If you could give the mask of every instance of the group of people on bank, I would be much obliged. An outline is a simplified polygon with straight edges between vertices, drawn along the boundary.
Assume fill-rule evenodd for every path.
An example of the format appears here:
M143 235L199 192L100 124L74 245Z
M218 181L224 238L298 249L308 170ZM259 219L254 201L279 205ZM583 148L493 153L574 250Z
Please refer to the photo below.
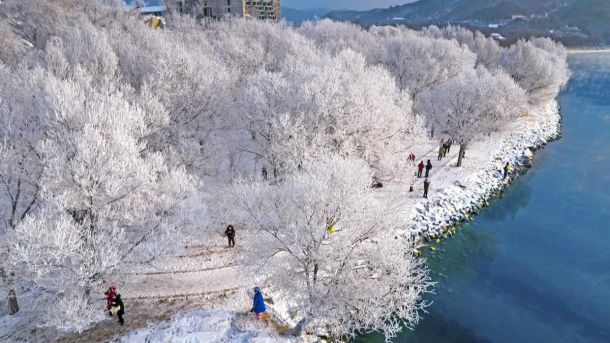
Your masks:
M431 160L428 159L426 163L422 160L417 166L417 174L416 172L417 179L424 177L425 179L423 183L423 197L427 199L431 182L429 178L430 176L430 172L433 167ZM441 141L441 146L439 149L438 161L442 160L450 150L451 144L452 144L450 140L446 141L448 142ZM415 161L415 155L411 153L409 156L409 161ZM413 189L413 185L411 185L410 191L414 190Z
M424 177L425 179L423 183L423 197L427 199L431 183L430 179L430 172L433 166L429 158L425 164L423 160L417 165L417 171L416 173L417 179ZM438 155L437 160L440 161L450 152L453 142L450 138L446 140L442 140L438 150ZM503 179L506 179L511 169L511 165L508 161L502 168L503 172ZM413 165L415 164L416 158L414 154L410 153L408 157L408 161ZM411 184L410 191L413 191L413 184Z

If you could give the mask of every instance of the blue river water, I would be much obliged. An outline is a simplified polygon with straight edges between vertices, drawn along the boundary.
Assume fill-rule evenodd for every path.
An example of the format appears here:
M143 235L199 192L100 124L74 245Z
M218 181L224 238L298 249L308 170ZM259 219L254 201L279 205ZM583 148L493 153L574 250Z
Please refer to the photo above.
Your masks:
M559 97L563 118L563 139L552 143L537 153L532 168L470 223L463 225L457 235L437 245L438 251L427 255L433 279L437 282L436 293L426 297L433 302L414 332L408 330L392 341L409 343L462 342L610 342L610 53L573 53L569 59L573 73L571 81ZM359 343L383 342L383 337L370 335L355 340Z

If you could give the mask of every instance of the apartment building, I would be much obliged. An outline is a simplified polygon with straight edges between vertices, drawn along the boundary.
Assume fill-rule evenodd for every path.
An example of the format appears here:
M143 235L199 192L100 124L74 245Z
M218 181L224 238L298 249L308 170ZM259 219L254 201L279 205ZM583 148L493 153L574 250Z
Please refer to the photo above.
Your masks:
M258 19L269 20L280 20L281 18L280 0L241 0L244 2L245 10L245 16L254 18Z
M279 20L281 16L280 7L280 0L173 0L175 4L176 10L180 12L197 16L220 18L228 15L235 16L267 20Z

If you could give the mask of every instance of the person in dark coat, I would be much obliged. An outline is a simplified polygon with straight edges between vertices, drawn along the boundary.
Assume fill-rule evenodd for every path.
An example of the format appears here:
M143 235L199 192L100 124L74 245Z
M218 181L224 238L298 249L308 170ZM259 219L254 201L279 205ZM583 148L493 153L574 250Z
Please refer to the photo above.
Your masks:
M266 311L266 307L264 301L264 299L259 287L255 287L254 289L253 306L250 312L254 312L257 318L261 318L262 314Z
M424 181L423 185L424 187L424 195L423 193L424 198L427 198L428 196L429 187L430 185L430 181L426 178Z
M111 313L116 313L119 320L121 327L124 323L123 314L124 316L124 304L121 298L121 294L116 294L113 299L112 304Z
M225 231L226 236L227 234L229 247L235 247L235 230L233 226L232 225L228 225L226 230Z
M110 312L112 305L113 299L116 293L116 287L114 286L112 286L108 288L108 289L104 294L106 295L107 299L107 310L108 310L110 315L112 315L112 313Z
M418 170L417 177L420 178L422 177L422 173L424 169L425 166L422 160L418 166Z
M262 169L261 173L262 175L263 180L267 180L268 179L268 175L267 170L265 166L263 166Z
M429 177L429 173L432 168L432 165L430 161L431 160L427 160L427 163L425 167L426 171L425 176L427 178Z
M380 189L378 188L383 188L383 183L375 176L373 176L372 181L371 188Z
M453 143L451 139L448 139L446 143L446 153L449 153L450 151L450 149Z

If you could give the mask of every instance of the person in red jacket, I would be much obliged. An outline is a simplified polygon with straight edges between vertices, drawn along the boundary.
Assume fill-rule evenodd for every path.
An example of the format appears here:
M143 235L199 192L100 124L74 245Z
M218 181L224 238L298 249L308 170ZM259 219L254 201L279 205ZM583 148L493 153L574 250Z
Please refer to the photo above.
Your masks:
M422 173L425 166L424 162L422 160L418 166L418 170L417 177L420 178L422 177Z
M112 286L108 288L108 289L104 294L106 295L107 299L107 310L110 311L112 306L113 299L116 293L116 287L114 286ZM110 315L112 315L111 311L110 313L109 311Z

